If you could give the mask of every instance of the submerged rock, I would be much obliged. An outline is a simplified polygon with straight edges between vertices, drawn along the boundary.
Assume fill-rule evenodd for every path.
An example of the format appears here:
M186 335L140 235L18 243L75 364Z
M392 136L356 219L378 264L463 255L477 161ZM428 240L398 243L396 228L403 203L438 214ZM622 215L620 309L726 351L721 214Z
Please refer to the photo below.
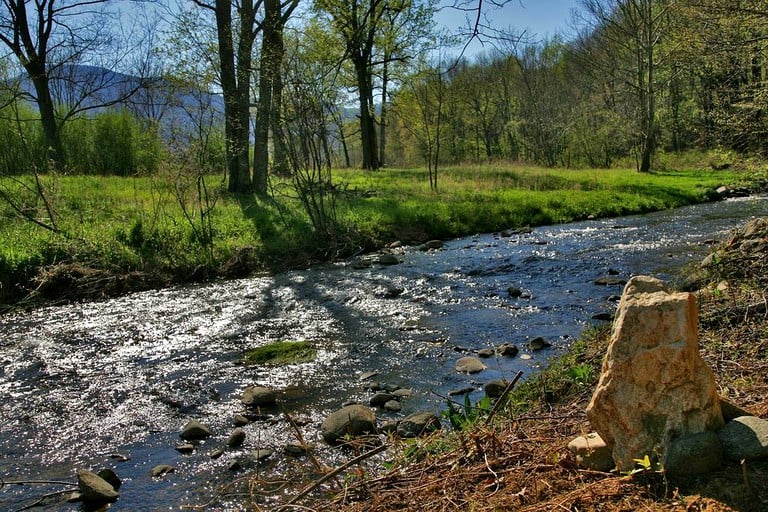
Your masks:
M536 351L542 350L545 348L551 347L551 343L543 337L536 337L528 342L528 345L531 350Z
M519 352L518 346L510 343L502 343L501 345L497 346L495 350L498 355L506 357L512 357L516 356Z
M235 428L227 440L226 444L230 447L237 447L242 446L246 438L246 434L244 430L238 427L239 428Z
M163 476L167 474L175 472L175 467L167 464L161 464L152 468L151 472L150 472L153 477L158 477Z
M270 406L275 405L277 399L277 395L275 391L263 386L250 386L245 389L241 398L241 402L247 407L252 407L252 408L264 406Z

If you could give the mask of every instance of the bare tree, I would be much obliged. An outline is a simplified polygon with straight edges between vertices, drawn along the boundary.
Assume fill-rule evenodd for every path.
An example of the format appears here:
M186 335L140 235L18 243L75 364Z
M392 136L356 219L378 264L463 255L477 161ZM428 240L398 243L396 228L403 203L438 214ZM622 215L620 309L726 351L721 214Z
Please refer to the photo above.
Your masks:
M673 19L672 13L677 5L676 0L581 0L584 15L582 19L589 30L590 45L585 46L607 51L612 57L609 61L602 59L590 59L590 64L601 66L601 72L608 74L629 87L635 102L638 134L637 141L638 171L650 172L652 158L656 150L658 133L657 102L659 91L663 85L658 72L665 62L668 52L662 51L662 43L671 30Z
M46 148L46 158L56 167L63 167L66 157L61 138L61 132L65 122L79 113L120 103L138 90L141 82L116 73L104 72L105 68L116 69L133 49L119 45L111 29L111 19L106 0L3 0L0 9L0 40L11 52L31 83L31 89L24 92L37 104Z

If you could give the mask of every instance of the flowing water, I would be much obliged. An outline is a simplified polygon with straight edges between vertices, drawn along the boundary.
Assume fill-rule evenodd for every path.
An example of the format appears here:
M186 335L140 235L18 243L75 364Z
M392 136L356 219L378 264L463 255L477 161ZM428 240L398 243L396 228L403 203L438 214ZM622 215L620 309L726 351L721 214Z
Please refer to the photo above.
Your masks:
M562 353L597 314L613 311L621 285L597 286L594 279L608 275L624 279L639 273L668 279L685 264L706 254L709 242L751 218L768 215L768 197L723 201L654 214L546 227L511 236L481 235L447 242L442 250L401 249L400 265L356 269L342 263L276 275L139 293L107 301L46 308L0 318L0 478L7 481L54 480L73 481L73 469L112 467L123 480L120 497L110 510L139 511L172 510L205 503L221 486L237 476L312 471L307 459L283 456L282 448L296 437L280 410L265 410L262 418L246 426L246 445L212 460L211 451L222 447L233 428L232 417L243 410L239 400L244 387L257 383L281 390L282 409L300 420L302 436L317 446L318 456L332 464L339 453L319 441L319 424L326 415L349 401L367 402L371 394L359 377L364 372L377 371L376 381L414 389L400 414L378 412L381 421L421 410L442 411L449 391L472 387L472 401L483 397L482 384L492 379L536 372L548 359ZM316 361L283 367L245 366L239 363L245 350L280 340L309 340L319 348ZM455 373L454 362L468 352L506 342L518 345L524 357L488 359L486 371L471 376ZM0 488L0 510L18 510L62 486L7 485ZM214 434L189 456L175 451L180 428L192 417L208 425ZM80 510L81 504L63 504L60 498L47 498L38 510ZM525 342L541 335L554 345L540 352L528 351ZM250 454L257 448L274 448L275 454L266 462L257 463ZM158 479L149 475L156 464L171 464L176 471ZM227 466L238 459L244 469L233 474ZM509 287L522 289L523 298L510 297Z

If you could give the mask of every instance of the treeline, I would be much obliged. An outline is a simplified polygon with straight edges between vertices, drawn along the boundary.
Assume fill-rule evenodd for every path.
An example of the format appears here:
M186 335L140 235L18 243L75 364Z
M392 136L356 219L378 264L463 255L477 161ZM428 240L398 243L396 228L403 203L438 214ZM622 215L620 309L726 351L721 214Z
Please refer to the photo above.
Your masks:
M447 60L424 67L404 83L393 99L388 162L406 166L439 151L439 160L450 163L510 159L550 166L611 167L617 160L631 157L642 171L652 170L657 151L675 152L695 148L723 148L764 155L768 147L766 136L768 96L765 67L768 6L763 2L717 2L629 0L607 1L583 0L578 16L582 32L573 41L554 39L535 45L514 44L505 51L494 51L472 62Z
M428 166L435 180L438 164L509 160L553 166L605 168L632 160L641 172L656 168L658 152L720 147L747 153L765 154L768 98L765 71L768 6L763 1L687 0L581 0L575 15L577 36L534 43L499 37L495 50L473 58L450 57L430 20L437 6L431 1L374 0L362 11L344 0L318 0L311 5L311 20L294 20L297 2L229 6L229 14L202 1L174 11L165 28L149 27L141 41L150 41L136 74L121 87L94 72L61 76L61 69L74 70L95 47L107 56L102 37L71 42L53 29L79 27L110 19L95 11L61 19L61 11L38 7L37 28L51 27L50 40L33 41L38 47L16 47L27 25L18 21L25 12L0 12L0 39L20 57L16 64L9 55L2 60L6 90L0 94L0 173L14 173L55 169L66 172L129 175L155 172L167 162L198 166L198 173L226 175L231 192L267 192L267 175L289 176L300 171L319 182L328 180L330 167ZM183 96L185 121L172 130L164 128L160 103ZM211 108L211 91L221 92L220 108ZM68 48L70 52L54 52L51 48Z

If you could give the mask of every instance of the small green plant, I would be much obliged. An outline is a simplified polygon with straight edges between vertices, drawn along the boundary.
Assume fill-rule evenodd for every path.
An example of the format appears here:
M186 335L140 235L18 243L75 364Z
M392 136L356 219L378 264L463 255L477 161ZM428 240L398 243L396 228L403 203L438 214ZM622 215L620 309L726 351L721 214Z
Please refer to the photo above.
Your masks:
M468 394L466 394L463 405L450 400L447 401L448 409L442 413L442 416L448 419L454 429L459 430L465 430L473 425L480 419L486 416L491 410L493 406L492 400L486 396L479 400L473 405Z
M593 366L585 363L581 363L568 369L568 374L572 381L579 386L583 386L591 384L594 379L595 371Z
M246 353L243 360L247 364L259 364L280 365L301 363L312 361L316 356L316 350L308 341L281 341L268 344L251 350Z

